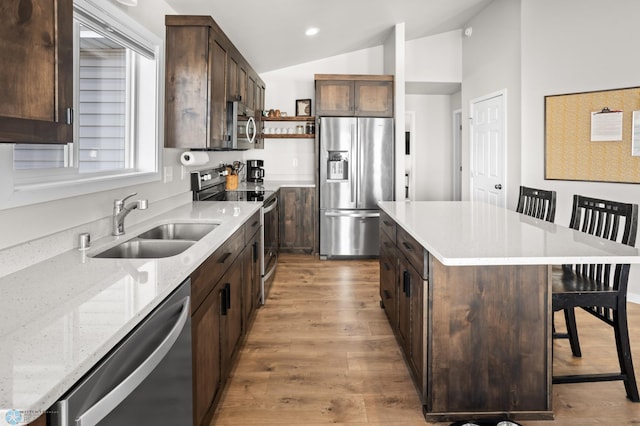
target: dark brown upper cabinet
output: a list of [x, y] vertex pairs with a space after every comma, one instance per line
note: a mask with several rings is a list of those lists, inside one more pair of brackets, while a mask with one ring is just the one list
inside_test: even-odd
[[394, 103], [393, 76], [385, 75], [349, 75], [315, 74], [316, 97], [315, 102], [317, 116], [356, 116], [379, 117], [393, 117], [394, 111]]
[[3, 0], [0, 4], [0, 15], [3, 19], [3, 23], [0, 27], [0, 56], [3, 60], [0, 72], [0, 142], [29, 143], [67, 143], [73, 141], [73, 0]]
[[255, 109], [256, 87], [264, 84], [224, 33], [210, 16], [186, 16], [174, 15], [165, 17], [166, 31], [165, 113], [165, 147], [171, 147], [189, 149], [214, 149], [225, 145], [227, 102], [239, 100], [246, 104], [251, 108]]

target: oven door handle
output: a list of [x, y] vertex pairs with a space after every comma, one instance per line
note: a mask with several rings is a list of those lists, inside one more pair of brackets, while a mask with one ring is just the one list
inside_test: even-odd
[[269, 213], [270, 212], [274, 209], [275, 209], [278, 203], [277, 197], [274, 197], [273, 201], [268, 205], [263, 207], [263, 214]]
[[114, 388], [105, 396], [88, 409], [76, 419], [76, 426], [87, 426], [96, 425], [141, 384], [154, 370], [167, 354], [175, 343], [183, 329], [190, 314], [190, 297], [188, 296], [183, 299], [181, 313], [172, 328], [162, 341], [148, 357], [127, 377]]

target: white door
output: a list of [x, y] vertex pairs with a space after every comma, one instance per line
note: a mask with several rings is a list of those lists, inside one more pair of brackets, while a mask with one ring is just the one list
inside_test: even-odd
[[471, 201], [482, 201], [502, 207], [506, 207], [506, 194], [505, 165], [506, 161], [505, 136], [506, 111], [505, 104], [506, 93], [504, 91], [470, 101], [471, 123], [470, 127], [471, 133], [470, 145], [471, 149], [470, 166], [471, 190]]

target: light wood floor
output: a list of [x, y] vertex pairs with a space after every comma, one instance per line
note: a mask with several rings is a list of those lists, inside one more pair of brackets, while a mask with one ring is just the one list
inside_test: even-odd
[[[383, 310], [379, 308], [377, 260], [353, 261], [320, 261], [316, 256], [280, 255], [274, 283], [267, 304], [258, 310], [255, 321], [239, 354], [239, 359], [211, 425], [316, 425], [329, 423], [351, 425], [425, 425], [417, 395]], [[520, 422], [529, 425], [613, 425], [640, 424], [640, 404], [635, 404], [626, 399], [622, 382], [586, 384], [554, 385], [553, 392], [554, 421]], [[585, 314], [579, 314], [578, 321], [583, 353], [583, 359], [573, 359], [566, 341], [555, 342], [555, 368], [558, 373], [568, 365], [586, 370], [597, 364], [609, 365], [613, 372], [617, 364], [611, 329]], [[640, 305], [629, 304], [632, 345], [636, 367], [640, 362]]]

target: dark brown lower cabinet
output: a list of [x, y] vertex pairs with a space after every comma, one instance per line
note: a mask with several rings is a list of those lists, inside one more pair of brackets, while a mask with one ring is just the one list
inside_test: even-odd
[[281, 187], [279, 191], [280, 236], [279, 240], [280, 244], [279, 249], [284, 252], [303, 253], [313, 253], [316, 251], [315, 206], [315, 188], [303, 187]]
[[242, 253], [244, 274], [243, 278], [243, 305], [242, 309], [243, 313], [243, 332], [247, 331], [254, 313], [260, 302], [260, 286], [261, 282], [260, 259], [260, 254], [262, 250], [260, 231], [258, 231], [249, 239]]
[[242, 333], [242, 281], [243, 273], [241, 257], [238, 257], [221, 279], [218, 285], [220, 297], [221, 312], [220, 328], [221, 326], [220, 337], [222, 342], [221, 347], [221, 375], [224, 381], [231, 370], [233, 358], [236, 352]]
[[194, 425], [207, 424], [205, 420], [213, 415], [211, 411], [214, 402], [220, 393], [222, 385], [221, 370], [220, 366], [221, 352], [220, 324], [221, 320], [220, 286], [218, 284], [208, 295], [200, 306], [192, 315], [193, 367], [194, 365], [193, 384], [194, 410]]
[[[237, 231], [191, 274], [192, 286], [193, 394], [194, 402], [194, 426], [209, 426], [223, 389], [233, 365], [242, 339], [247, 330], [256, 307], [256, 286], [259, 295], [260, 265], [259, 261], [260, 239], [259, 227], [251, 226], [253, 222], [251, 218], [245, 226]], [[252, 236], [245, 241], [245, 229]]]

